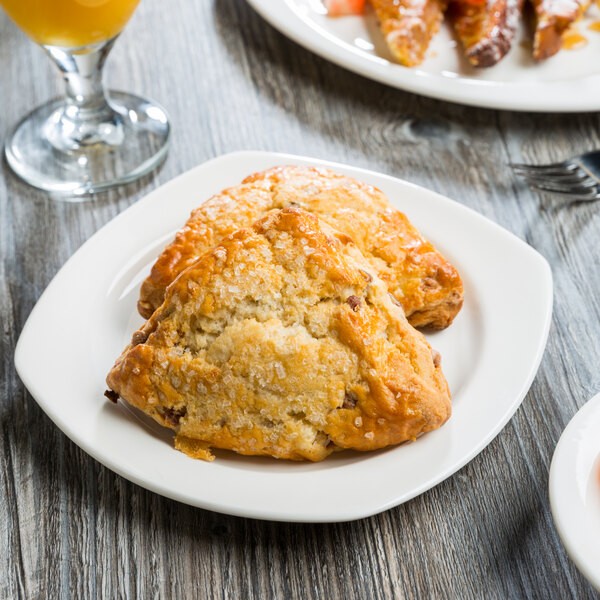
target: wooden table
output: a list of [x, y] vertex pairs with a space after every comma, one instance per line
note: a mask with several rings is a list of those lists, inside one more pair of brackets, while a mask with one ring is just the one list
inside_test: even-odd
[[[168, 11], [161, 0], [144, 0], [108, 62], [107, 79], [112, 87], [146, 94], [165, 105], [175, 129], [167, 163], [154, 176], [85, 204], [59, 203], [15, 180], [4, 163], [0, 176], [0, 444], [0, 597], [5, 598], [297, 598], [326, 599], [389, 598], [598, 598], [565, 553], [551, 519], [547, 489], [549, 463], [559, 435], [576, 410], [600, 388], [600, 301], [600, 203], [571, 204], [529, 191], [512, 173], [508, 161], [543, 162], [600, 146], [600, 115], [532, 115], [468, 108], [426, 99], [379, 85], [332, 65], [293, 44], [270, 27], [241, 0], [170, 0]], [[241, 148], [280, 151], [336, 160], [384, 172], [441, 192], [487, 216], [532, 245], [550, 261], [555, 279], [555, 311], [547, 349], [535, 382], [518, 412], [491, 445], [458, 473], [429, 492], [384, 514], [353, 523], [322, 525], [270, 523], [220, 515], [167, 500], [116, 476], [80, 450], [45, 416], [18, 379], [13, 366], [13, 350], [20, 331], [36, 300], [66, 259], [101, 226], [152, 189], [208, 158]], [[62, 91], [61, 80], [42, 53], [0, 12], [0, 139], [25, 112]]]

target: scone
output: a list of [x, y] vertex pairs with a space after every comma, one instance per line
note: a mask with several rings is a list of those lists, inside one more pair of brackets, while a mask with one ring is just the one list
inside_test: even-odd
[[384, 284], [348, 236], [330, 228], [315, 216], [295, 207], [271, 212], [250, 227], [229, 235], [179, 276], [168, 288], [164, 303], [136, 334], [108, 375], [109, 397], [120, 397], [176, 432], [175, 446], [193, 457], [211, 459], [210, 448], [230, 449], [245, 455], [269, 455], [277, 458], [319, 461], [336, 449], [372, 450], [409, 440], [441, 426], [450, 416], [451, 406], [447, 383], [441, 370], [438, 354], [430, 348], [423, 335], [410, 325]]
[[455, 268], [413, 227], [404, 214], [392, 207], [384, 194], [373, 187], [349, 177], [336, 174], [326, 169], [288, 166], [276, 168], [250, 176], [240, 185], [226, 190], [210, 199], [192, 213], [191, 217], [154, 264], [150, 275], [141, 286], [138, 310], [147, 319], [162, 302], [165, 289], [180, 273], [225, 236], [243, 227], [247, 227], [270, 210], [297, 206], [314, 213], [333, 227], [351, 237], [374, 269], [401, 303], [411, 324], [418, 327], [444, 328], [450, 324], [462, 306], [463, 288], [461, 279]]

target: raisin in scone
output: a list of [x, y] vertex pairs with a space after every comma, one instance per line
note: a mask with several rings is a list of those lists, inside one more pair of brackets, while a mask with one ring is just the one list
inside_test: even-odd
[[192, 213], [191, 217], [154, 264], [150, 275], [142, 284], [137, 310], [147, 319], [163, 301], [165, 289], [179, 274], [224, 237], [243, 227], [247, 227], [270, 210], [296, 206], [316, 214], [331, 226], [351, 237], [380, 277], [387, 283], [390, 290], [401, 303], [412, 326], [442, 329], [450, 324], [462, 306], [463, 288], [461, 279], [455, 268], [414, 228], [404, 214], [392, 207], [384, 194], [375, 188], [352, 178], [336, 174], [326, 169], [288, 166], [276, 168], [250, 176], [240, 185], [226, 190], [210, 199]]
[[230, 449], [245, 455], [268, 455], [284, 459], [320, 461], [336, 449], [372, 450], [409, 440], [441, 426], [451, 414], [449, 390], [440, 366], [439, 355], [431, 349], [423, 335], [412, 327], [383, 282], [347, 235], [337, 232], [311, 214], [296, 208], [272, 211], [255, 224], [222, 239], [220, 244], [203, 255], [168, 287], [164, 303], [137, 333], [107, 376], [108, 396], [115, 400], [117, 395], [176, 432], [175, 447], [194, 457], [211, 459], [210, 448]]

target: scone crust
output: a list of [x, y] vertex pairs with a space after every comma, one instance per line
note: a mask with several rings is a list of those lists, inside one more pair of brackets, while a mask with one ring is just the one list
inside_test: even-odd
[[183, 228], [159, 257], [141, 288], [138, 310], [146, 319], [163, 302], [165, 289], [179, 274], [224, 237], [243, 227], [247, 227], [270, 210], [296, 206], [313, 213], [333, 227], [351, 237], [373, 267], [402, 305], [412, 326], [442, 329], [449, 325], [461, 308], [463, 300], [463, 286], [458, 271], [428, 241], [424, 239], [403, 213], [393, 208], [383, 193], [372, 186], [322, 168], [283, 166], [248, 176], [241, 185], [230, 188], [213, 197], [195, 210]]
[[347, 235], [337, 232], [314, 216], [296, 208], [273, 211], [252, 226], [228, 236], [186, 270], [168, 287], [164, 303], [135, 335], [107, 377], [108, 386], [126, 401], [176, 431], [176, 446], [195, 457], [211, 458], [209, 448], [223, 448], [250, 455], [265, 455], [294, 460], [321, 460], [336, 449], [372, 450], [399, 443], [441, 426], [451, 414], [450, 395], [439, 362], [422, 334], [412, 327], [384, 284]]

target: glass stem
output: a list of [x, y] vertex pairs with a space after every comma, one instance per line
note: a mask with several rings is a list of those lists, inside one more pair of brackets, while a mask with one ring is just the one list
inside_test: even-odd
[[100, 145], [117, 146], [122, 142], [123, 134], [120, 116], [110, 105], [106, 97], [102, 80], [104, 63], [115, 41], [116, 37], [103, 43], [79, 49], [68, 49], [44, 45], [44, 49], [63, 74], [66, 89], [65, 104], [52, 115], [45, 126], [45, 136], [52, 145], [61, 151], [75, 151], [81, 148]]

